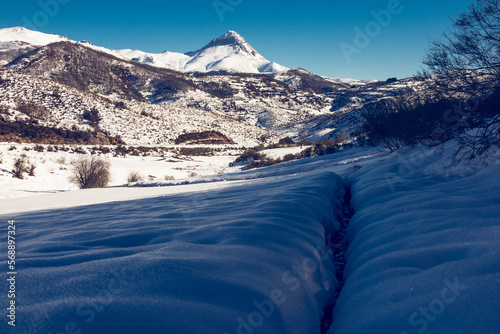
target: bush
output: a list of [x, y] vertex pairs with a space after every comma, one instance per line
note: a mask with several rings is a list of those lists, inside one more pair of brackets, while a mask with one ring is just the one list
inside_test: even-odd
[[458, 137], [459, 147], [455, 156], [461, 155], [462, 158], [468, 156], [472, 159], [484, 153], [491, 147], [500, 145], [500, 89], [497, 89], [494, 93], [476, 106], [472, 112], [466, 113], [466, 119], [465, 124], [456, 123], [463, 129], [463, 134]]
[[286, 137], [281, 139], [280, 139], [278, 143], [279, 146], [284, 147], [291, 146], [295, 146], [296, 144], [290, 137]]
[[126, 109], [126, 106], [124, 102], [122, 101], [119, 101], [115, 102], [115, 107], [119, 109]]
[[412, 102], [408, 99], [401, 99], [397, 100], [385, 100], [380, 102], [376, 105], [372, 105], [368, 111], [364, 113], [365, 122], [362, 128], [362, 132], [368, 137], [368, 144], [373, 146], [382, 145], [393, 151], [409, 146], [420, 144], [427, 145], [435, 145], [456, 136], [457, 132], [450, 123], [445, 121], [448, 118], [452, 117], [456, 110], [456, 106], [452, 101]]
[[190, 144], [233, 144], [235, 143], [223, 134], [217, 131], [205, 131], [203, 132], [198, 132], [190, 133], [179, 135], [175, 142], [176, 145], [185, 143]]
[[91, 111], [86, 110], [83, 114], [83, 118], [88, 121], [89, 121], [89, 123], [92, 127], [97, 128], [101, 118], [97, 109], [95, 107], [90, 110]]
[[14, 167], [12, 171], [13, 175], [13, 177], [20, 179], [24, 179], [24, 174], [27, 173], [31, 176], [35, 176], [34, 172], [36, 168], [36, 164], [30, 162], [30, 161], [26, 155], [27, 154], [22, 154], [22, 155], [14, 160]]
[[92, 156], [94, 157], [82, 157], [76, 160], [71, 163], [72, 169], [72, 175], [69, 179], [71, 183], [76, 184], [80, 189], [101, 188], [107, 186], [110, 180], [110, 164], [108, 161]]
[[43, 153], [45, 149], [44, 146], [40, 145], [36, 145], [34, 148], [34, 150], [41, 153], [42, 151]]
[[9, 109], [8, 107], [4, 105], [0, 105], [0, 114], [7, 114], [7, 115], [11, 113], [9, 113]]
[[27, 171], [29, 176], [35, 176], [35, 171], [36, 167], [37, 167], [35, 163], [31, 163], [31, 161], [28, 165], [28, 167]]
[[28, 116], [32, 119], [37, 119], [46, 120], [48, 117], [50, 113], [46, 107], [42, 105], [34, 103], [19, 102], [18, 104], [17, 102], [17, 110], [22, 113], [26, 114]]
[[130, 171], [127, 177], [127, 183], [132, 183], [144, 181], [144, 178], [139, 172], [135, 171]]

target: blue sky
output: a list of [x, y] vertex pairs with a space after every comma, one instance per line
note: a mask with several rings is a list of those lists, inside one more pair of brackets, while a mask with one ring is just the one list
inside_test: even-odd
[[129, 48], [152, 52], [172, 51], [186, 52], [198, 49], [228, 30], [236, 30], [267, 59], [291, 68], [302, 67], [316, 74], [326, 76], [384, 80], [390, 77], [404, 78], [413, 75], [419, 68], [430, 37], [437, 38], [451, 25], [450, 19], [465, 11], [475, 1], [469, 0], [437, 1], [426, 0], [320, 1], [316, 0], [302, 1], [224, 0], [144, 1], [116, 0], [105, 1], [87, 0], [38, 0], [40, 1], [3, 2], [0, 17], [0, 28], [23, 26], [44, 32], [65, 35], [74, 40], [87, 40], [97, 45], [115, 49]]

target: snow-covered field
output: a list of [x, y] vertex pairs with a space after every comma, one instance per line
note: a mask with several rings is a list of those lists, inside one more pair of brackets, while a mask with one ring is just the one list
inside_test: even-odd
[[[2, 331], [18, 333], [319, 333], [325, 305], [331, 300], [338, 285], [332, 260], [340, 246], [330, 242], [339, 228], [346, 190], [350, 190], [355, 214], [348, 227], [347, 236], [350, 243], [344, 275], [345, 284], [334, 309], [333, 324], [329, 333], [499, 333], [500, 235], [499, 150], [491, 150], [486, 158], [460, 162], [449, 159], [448, 148], [427, 149], [420, 147], [390, 154], [380, 149], [356, 149], [332, 155], [295, 161], [251, 171], [226, 170], [224, 174], [211, 173], [210, 162], [214, 171], [229, 161], [203, 162], [204, 176], [171, 181], [156, 180], [134, 187], [62, 192], [40, 196], [0, 199], [2, 221], [16, 218], [17, 264], [16, 328], [7, 325], [8, 292], [2, 293]], [[129, 162], [111, 161], [117, 173], [128, 174]], [[6, 194], [17, 185], [2, 184], [2, 191]], [[5, 236], [1, 248], [7, 249]]]
[[[70, 183], [69, 179], [71, 175], [71, 162], [76, 160], [83, 155], [61, 151], [55, 152], [38, 152], [34, 150], [35, 145], [31, 144], [0, 144], [0, 198], [22, 197], [70, 191], [79, 189], [76, 185]], [[172, 152], [164, 155], [159, 154], [151, 156], [138, 156], [116, 157], [112, 154], [100, 155], [111, 163], [111, 179], [110, 186], [119, 186], [127, 184], [127, 179], [130, 172], [137, 171], [145, 181], [162, 181], [167, 179], [183, 180], [205, 175], [215, 175], [237, 170], [240, 168], [229, 168], [228, 164], [236, 159], [236, 156], [230, 156], [229, 153], [234, 154], [237, 150], [228, 149], [225, 155], [210, 157], [196, 157], [178, 156]], [[35, 176], [25, 175], [25, 179], [21, 180], [12, 177], [12, 171], [15, 159], [19, 158], [22, 154], [26, 155], [31, 163], [36, 164]], [[86, 150], [90, 152], [90, 148], [82, 147]], [[16, 147], [15, 151], [10, 149]]]

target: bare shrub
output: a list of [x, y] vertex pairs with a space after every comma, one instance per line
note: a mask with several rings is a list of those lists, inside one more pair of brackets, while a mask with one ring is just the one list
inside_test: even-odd
[[97, 108], [94, 107], [90, 110], [88, 110], [84, 111], [83, 116], [84, 119], [87, 120], [92, 127], [97, 128], [101, 119], [101, 117]]
[[175, 177], [174, 176], [166, 175], [164, 177], [165, 182], [166, 181], [171, 181], [175, 180]]
[[197, 177], [198, 175], [199, 174], [195, 172], [191, 172], [187, 175], [190, 177]]
[[103, 159], [94, 156], [90, 157], [82, 157], [76, 160], [71, 163], [72, 169], [72, 175], [69, 179], [71, 183], [75, 184], [81, 188], [79, 189], [101, 188], [107, 186], [110, 180], [110, 163]]
[[127, 181], [128, 183], [132, 183], [144, 181], [144, 177], [138, 172], [136, 171], [130, 171], [127, 177]]
[[35, 171], [37, 167], [36, 163], [33, 162], [29, 162], [28, 165], [27, 171], [29, 176], [35, 176]]
[[5, 105], [1, 104], [3, 105], [0, 105], [0, 114], [7, 114], [8, 116], [9, 112], [9, 108]]
[[13, 175], [13, 177], [20, 179], [24, 179], [24, 174], [28, 172], [29, 168], [29, 161], [26, 155], [27, 154], [22, 154], [22, 155], [15, 159], [14, 162], [14, 167], [12, 171]]
[[31, 118], [34, 119], [46, 120], [50, 114], [49, 110], [44, 106], [43, 105], [34, 103], [18, 102], [17, 105], [17, 110], [20, 112], [25, 114]]
[[114, 103], [115, 107], [115, 108], [122, 109], [127, 109], [126, 104], [122, 101], [117, 101]]

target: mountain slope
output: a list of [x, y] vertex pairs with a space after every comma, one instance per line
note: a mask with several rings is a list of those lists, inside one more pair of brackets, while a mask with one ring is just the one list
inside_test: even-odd
[[163, 99], [172, 99], [177, 92], [197, 89], [186, 75], [165, 69], [156, 68], [117, 58], [105, 53], [91, 49], [85, 46], [69, 42], [60, 42], [47, 45], [19, 57], [6, 66], [28, 74], [42, 76], [79, 89], [108, 96], [113, 96], [129, 100], [146, 101], [146, 95]]
[[[400, 83], [391, 84], [344, 81], [320, 77], [302, 69], [285, 69], [266, 60], [238, 34], [233, 30], [215, 39], [199, 50], [185, 54], [166, 52], [159, 55], [150, 55], [140, 51], [122, 50], [120, 55], [111, 50], [96, 47], [87, 42], [74, 42], [64, 37], [33, 32], [23, 28], [0, 29], [0, 44], [6, 48], [0, 51], [0, 62], [9, 61], [6, 67], [22, 73], [46, 78], [91, 94], [94, 98], [121, 99], [136, 103], [164, 105], [174, 108], [194, 108], [200, 113], [209, 113], [239, 121], [262, 130], [259, 136], [251, 136], [248, 142], [255, 142], [256, 138], [268, 138], [267, 131], [299, 140], [299, 133], [305, 133], [313, 139], [334, 138], [345, 132], [344, 136], [359, 127], [362, 120], [360, 110], [368, 102], [398, 94], [403, 88]], [[53, 93], [49, 81], [44, 81], [46, 86], [40, 85], [37, 89], [49, 96]], [[184, 129], [182, 124], [173, 122], [173, 130], [178, 136]], [[204, 131], [218, 131], [213, 127], [197, 126]], [[167, 65], [191, 74], [168, 69]], [[163, 106], [150, 107], [150, 109], [165, 110]], [[82, 107], [77, 110], [80, 115], [86, 110]], [[40, 44], [50, 43], [36, 47], [28, 42]], [[156, 137], [155, 142], [165, 142]], [[176, 139], [168, 134], [169, 140]], [[140, 118], [131, 120], [141, 122]]]
[[[227, 115], [254, 125], [262, 126], [272, 131], [291, 128], [299, 122], [306, 120], [315, 115], [328, 113], [333, 101], [317, 86], [305, 85], [295, 88], [286, 83], [263, 74], [228, 74], [216, 73], [191, 76], [178, 72], [117, 58], [105, 53], [90, 49], [83, 45], [69, 42], [59, 42], [47, 45], [22, 55], [10, 63], [7, 67], [28, 74], [40, 76], [92, 93], [114, 98], [195, 108]], [[346, 89], [343, 85], [325, 82], [332, 89]]]
[[[155, 105], [147, 102], [127, 101], [115, 98], [109, 98], [78, 89], [41, 77], [23, 74], [12, 70], [0, 69], [0, 121], [9, 122], [20, 122], [70, 130], [87, 131], [97, 133], [101, 132], [111, 136], [120, 136], [126, 144], [135, 145], [172, 145], [178, 137], [184, 134], [208, 131], [216, 131], [242, 146], [254, 146], [264, 141], [274, 141], [278, 137], [266, 130], [215, 112], [180, 106], [162, 105]], [[30, 117], [20, 111], [21, 104], [29, 104], [37, 109], [47, 111], [42, 117]], [[92, 125], [84, 116], [85, 112], [97, 109], [100, 119], [98, 126]]]

